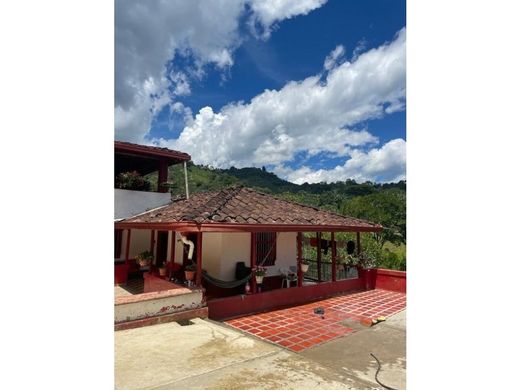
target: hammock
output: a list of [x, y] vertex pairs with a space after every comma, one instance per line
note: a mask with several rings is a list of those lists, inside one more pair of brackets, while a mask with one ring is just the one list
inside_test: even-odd
[[251, 274], [250, 274], [243, 278], [238, 280], [228, 281], [226, 281], [220, 280], [210, 276], [205, 270], [202, 275], [205, 280], [209, 283], [222, 288], [234, 288], [239, 286], [245, 283], [251, 278]]
[[[226, 281], [220, 280], [209, 275], [207, 271], [203, 271], [202, 275], [205, 280], [209, 283], [222, 288], [234, 288], [239, 286], [247, 282], [251, 278], [252, 274], [250, 274], [243, 278], [238, 280]], [[259, 265], [262, 266], [265, 262], [272, 250], [275, 244], [276, 238], [272, 246], [262, 260]]]

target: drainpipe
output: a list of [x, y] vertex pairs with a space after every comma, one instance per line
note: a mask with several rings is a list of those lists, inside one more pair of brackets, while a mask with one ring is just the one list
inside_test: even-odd
[[189, 193], [188, 182], [187, 165], [186, 161], [184, 161], [184, 167], [185, 185], [186, 199], [189, 199]]
[[181, 234], [180, 237], [181, 240], [184, 244], [189, 246], [188, 258], [191, 262], [193, 254], [194, 250], [194, 243], [190, 240], [188, 240], [185, 236]]

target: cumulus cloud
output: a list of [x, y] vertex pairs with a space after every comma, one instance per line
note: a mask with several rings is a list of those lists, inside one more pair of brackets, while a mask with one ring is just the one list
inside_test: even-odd
[[[359, 55], [355, 62], [345, 62], [330, 69], [324, 80], [319, 74], [300, 81], [292, 81], [279, 90], [267, 90], [253, 98], [249, 103], [239, 102], [229, 104], [216, 113], [211, 107], [205, 107], [190, 119], [177, 140], [161, 141], [163, 145], [190, 152], [196, 162], [217, 167], [274, 165], [281, 167], [286, 162], [293, 160], [298, 153], [303, 152], [309, 157], [320, 153], [328, 153], [334, 156], [349, 156], [354, 160], [349, 167], [362, 157], [354, 148], [377, 143], [378, 139], [366, 130], [354, 130], [355, 125], [368, 120], [381, 117], [388, 111], [404, 109], [405, 93], [405, 51], [406, 31], [402, 28], [393, 41]], [[329, 57], [338, 59], [343, 50], [336, 48]]]
[[394, 182], [405, 179], [406, 161], [406, 142], [402, 139], [394, 139], [385, 144], [380, 148], [375, 148], [371, 149], [366, 152], [354, 149], [350, 152], [350, 157], [343, 165], [339, 165], [332, 169], [326, 170], [324, 169], [314, 170], [306, 166], [296, 169], [292, 169], [285, 166], [278, 166], [273, 170], [276, 174], [296, 184], [324, 182], [332, 182], [345, 180], [349, 178], [361, 182], [369, 181], [384, 182]]
[[[250, 24], [254, 32], [265, 38], [268, 38], [272, 32], [272, 28], [275, 23], [284, 19], [289, 19], [298, 15], [305, 15], [314, 10], [324, 5], [328, 0], [272, 0], [268, 1], [264, 0], [250, 0], [249, 3], [253, 13]], [[260, 24], [261, 30], [259, 33], [256, 26]]]
[[[246, 5], [250, 4], [251, 11], [248, 17], [254, 20], [258, 20], [266, 31], [270, 31], [272, 23], [301, 14], [305, 14], [323, 4], [324, 0], [315, 1], [279, 0], [262, 1], [250, 0], [176, 0], [160, 1], [116, 0], [115, 5], [115, 124], [116, 138], [138, 142], [144, 142], [144, 137], [148, 132], [154, 115], [166, 105], [171, 105], [176, 98], [191, 93], [190, 77], [199, 79], [203, 76], [205, 64], [213, 64], [224, 72], [233, 65], [233, 53], [240, 43], [238, 32], [240, 18], [245, 15]], [[176, 56], [190, 57], [193, 67], [182, 72], [167, 70], [167, 64]]]

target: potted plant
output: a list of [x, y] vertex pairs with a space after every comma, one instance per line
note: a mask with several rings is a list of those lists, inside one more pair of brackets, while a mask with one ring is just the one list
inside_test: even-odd
[[262, 266], [258, 266], [254, 268], [253, 269], [253, 274], [255, 277], [257, 285], [258, 284], [262, 284], [264, 278], [266, 274], [267, 268]]
[[153, 259], [153, 253], [150, 251], [146, 251], [139, 253], [136, 257], [136, 259], [138, 263], [141, 267], [145, 267], [150, 265]]
[[304, 273], [307, 272], [310, 264], [307, 260], [303, 260], [303, 258], [300, 264], [301, 271]]
[[159, 275], [162, 276], [166, 276], [167, 271], [167, 267], [166, 263], [164, 263], [158, 268], [159, 272]]
[[358, 267], [359, 277], [364, 279], [366, 289], [369, 290], [375, 289], [375, 285], [377, 272], [377, 261], [375, 257], [366, 253], [360, 253], [359, 258]]
[[196, 265], [195, 265], [192, 263], [185, 267], [185, 277], [187, 281], [191, 281], [190, 282], [194, 280], [196, 272]]

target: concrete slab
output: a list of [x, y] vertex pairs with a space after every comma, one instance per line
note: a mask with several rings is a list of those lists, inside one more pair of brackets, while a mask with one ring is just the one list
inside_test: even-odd
[[193, 325], [183, 326], [171, 323], [115, 332], [115, 381], [116, 389], [242, 389], [303, 389], [319, 387], [325, 389], [372, 389], [371, 384], [343, 372], [337, 372], [279, 347], [253, 338], [211, 321], [195, 319]]
[[372, 384], [376, 388], [380, 388], [375, 379], [375, 375], [377, 368], [377, 363], [369, 353], [373, 353], [379, 360], [382, 366], [377, 379], [388, 386], [399, 389], [406, 389], [406, 311], [403, 311], [372, 327], [361, 329], [349, 335], [309, 349], [299, 353], [303, 357], [319, 363], [337, 373], [341, 373], [358, 378]]

